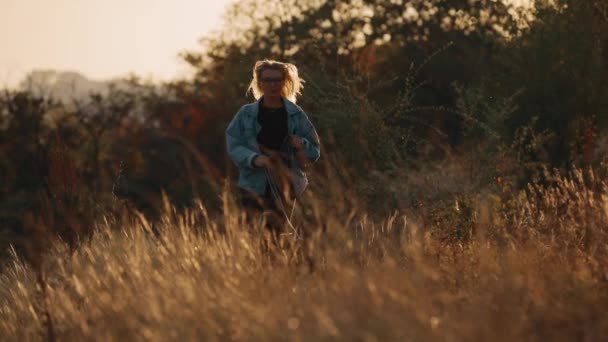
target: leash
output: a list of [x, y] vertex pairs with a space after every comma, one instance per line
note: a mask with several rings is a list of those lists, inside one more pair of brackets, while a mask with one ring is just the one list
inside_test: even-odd
[[[294, 196], [293, 202], [290, 214], [287, 214], [287, 210], [283, 201], [283, 197], [278, 185], [268, 168], [264, 167], [265, 174], [271, 191], [271, 194], [274, 199], [275, 203], [292, 231], [295, 239], [299, 239], [298, 231], [292, 223], [292, 219], [294, 214], [297, 198]], [[279, 151], [272, 151], [271, 155], [282, 158], [290, 158], [291, 154], [293, 154], [293, 148], [289, 144], [289, 135], [285, 135]], [[263, 151], [266, 149], [262, 148], [260, 149]]]
[[264, 169], [267, 180], [273, 197], [277, 206], [281, 212], [288, 225], [292, 229], [294, 236], [294, 238], [299, 239], [297, 230], [294, 226], [291, 221], [295, 209], [296, 199], [294, 199], [290, 215], [287, 215], [287, 211], [283, 202], [282, 196], [277, 184], [272, 176], [270, 171], [265, 167]]

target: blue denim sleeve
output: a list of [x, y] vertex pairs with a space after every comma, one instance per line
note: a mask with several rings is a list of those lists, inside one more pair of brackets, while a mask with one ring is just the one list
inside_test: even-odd
[[304, 151], [307, 158], [313, 162], [317, 161], [320, 156], [320, 143], [318, 135], [313, 125], [306, 114], [303, 111], [300, 120], [300, 127], [304, 145]]
[[226, 137], [226, 144], [228, 153], [233, 161], [239, 169], [246, 168], [253, 168], [252, 159], [259, 154], [257, 153], [247, 146], [243, 131], [243, 107], [237, 113], [228, 126], [225, 133]]

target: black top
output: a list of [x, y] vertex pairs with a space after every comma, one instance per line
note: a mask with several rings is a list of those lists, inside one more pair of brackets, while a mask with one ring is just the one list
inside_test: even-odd
[[[285, 106], [278, 108], [269, 108], [264, 106], [260, 100], [258, 116], [257, 120], [261, 127], [261, 129], [257, 136], [257, 142], [261, 147], [280, 152], [282, 155], [282, 159], [286, 166], [289, 166], [289, 162], [287, 156], [287, 142], [288, 130], [287, 111]], [[272, 198], [270, 187], [267, 182], [264, 197], [268, 198]]]
[[260, 101], [258, 117], [257, 120], [261, 127], [261, 129], [257, 136], [258, 143], [263, 147], [277, 151], [285, 152], [287, 133], [288, 128], [287, 125], [287, 112], [285, 107], [283, 106], [279, 108], [269, 108], [262, 105], [262, 101]]

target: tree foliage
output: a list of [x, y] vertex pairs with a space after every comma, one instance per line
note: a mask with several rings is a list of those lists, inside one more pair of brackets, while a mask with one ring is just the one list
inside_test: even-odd
[[[391, 186], [377, 183], [370, 168], [387, 175], [402, 167], [414, 168], [427, 161], [467, 155], [484, 167], [484, 179], [513, 179], [513, 184], [524, 184], [542, 168], [596, 164], [605, 159], [608, 122], [608, 6], [606, 1], [538, 0], [532, 8], [518, 8], [493, 0], [348, 0], [265, 1], [240, 0], [227, 9], [224, 29], [202, 39], [202, 49], [182, 52], [181, 56], [194, 70], [192, 77], [159, 85], [146, 84], [134, 77], [127, 87], [114, 87], [106, 94], [92, 94], [85, 100], [61, 102], [30, 90], [5, 91], [0, 100], [0, 166], [2, 173], [0, 192], [0, 221], [4, 230], [21, 231], [23, 214], [41, 210], [44, 196], [53, 196], [52, 183], [74, 181], [90, 201], [75, 201], [69, 210], [55, 208], [56, 216], [86, 216], [81, 212], [108, 209], [119, 195], [142, 210], [152, 212], [162, 204], [163, 192], [172, 202], [187, 206], [199, 197], [220, 208], [217, 192], [222, 180], [235, 172], [224, 150], [224, 129], [238, 108], [252, 99], [245, 94], [255, 61], [268, 58], [296, 63], [305, 82], [304, 96], [299, 102], [311, 117], [321, 136], [323, 153], [328, 156], [340, 155], [344, 167], [352, 171], [364, 191], [380, 191]], [[56, 175], [56, 160], [68, 161], [75, 175], [64, 179]]]

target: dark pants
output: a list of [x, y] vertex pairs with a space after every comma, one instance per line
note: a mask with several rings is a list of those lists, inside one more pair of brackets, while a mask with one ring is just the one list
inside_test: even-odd
[[[265, 194], [261, 196], [256, 193], [240, 188], [239, 189], [239, 201], [241, 206], [254, 221], [261, 215], [265, 213], [267, 215], [266, 228], [275, 233], [282, 233], [285, 222], [285, 218], [282, 210], [277, 205], [271, 193], [269, 185], [266, 185]], [[283, 202], [285, 206], [287, 204]]]
[[[272, 238], [272, 242], [265, 240], [262, 243], [262, 250], [271, 256], [272, 249], [280, 244], [278, 239], [281, 234], [285, 232], [286, 226], [286, 219], [282, 210], [278, 208], [268, 185], [263, 196], [247, 190], [239, 188], [239, 201], [242, 208], [246, 210], [249, 216], [250, 223], [260, 216], [263, 213], [268, 213], [265, 228], [270, 231]], [[315, 263], [311, 253], [310, 244], [302, 244], [302, 250], [304, 259], [303, 260], [307, 265], [310, 272], [314, 272], [315, 267]], [[291, 210], [291, 206], [292, 202], [288, 200], [284, 200], [285, 210]], [[305, 231], [298, 231], [306, 239], [311, 236]], [[287, 211], [286, 216], [291, 214]]]
[[256, 211], [260, 213], [267, 210], [272, 210], [276, 209], [269, 187], [267, 185], [266, 189], [265, 194], [261, 196], [251, 191], [239, 187], [239, 201], [241, 206], [245, 209], [252, 211]]

